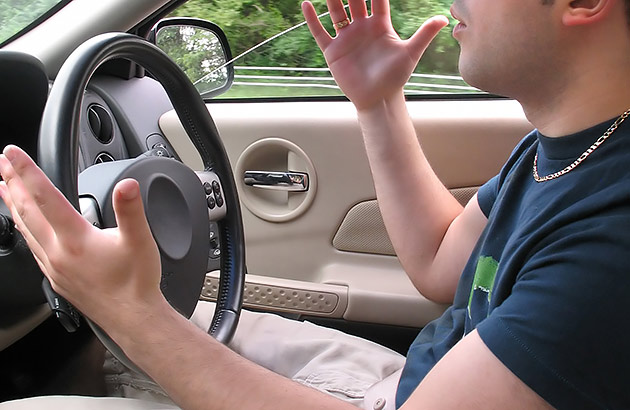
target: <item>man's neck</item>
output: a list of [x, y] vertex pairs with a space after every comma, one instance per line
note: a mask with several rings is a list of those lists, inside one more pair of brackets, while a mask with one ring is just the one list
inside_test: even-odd
[[544, 135], [552, 137], [559, 137], [571, 134], [588, 128], [618, 116], [630, 108], [630, 70], [626, 71], [618, 70], [619, 66], [611, 66], [610, 69], [604, 69], [597, 72], [581, 72], [574, 75], [570, 84], [558, 93], [529, 100], [527, 98], [519, 99], [530, 122]]

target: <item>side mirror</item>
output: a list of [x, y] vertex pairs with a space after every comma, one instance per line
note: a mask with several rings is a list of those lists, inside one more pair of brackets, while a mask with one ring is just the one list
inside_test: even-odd
[[176, 17], [161, 20], [153, 27], [149, 34], [148, 40], [156, 45], [166, 53], [186, 74], [204, 99], [219, 95], [230, 89], [234, 79], [234, 69], [232, 64], [225, 65], [233, 58], [225, 33], [215, 24], [201, 19]]

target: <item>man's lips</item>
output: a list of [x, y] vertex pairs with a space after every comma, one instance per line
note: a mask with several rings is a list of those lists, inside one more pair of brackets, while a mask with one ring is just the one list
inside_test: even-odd
[[458, 21], [458, 24], [454, 27], [453, 32], [453, 36], [455, 37], [463, 30], [467, 27], [466, 23], [461, 19], [457, 13], [457, 12], [454, 7], [451, 7], [450, 11], [453, 18]]
[[466, 25], [462, 23], [458, 23], [454, 28], [452, 34], [453, 37], [457, 39], [459, 34], [466, 29]]
[[465, 26], [466, 26], [465, 22], [462, 20], [454, 6], [453, 5], [450, 9], [451, 16], [461, 24]]

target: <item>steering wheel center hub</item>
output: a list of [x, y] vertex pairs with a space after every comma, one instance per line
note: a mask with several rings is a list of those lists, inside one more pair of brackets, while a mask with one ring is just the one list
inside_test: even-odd
[[153, 179], [148, 187], [146, 213], [154, 237], [164, 255], [174, 260], [181, 260], [190, 252], [193, 242], [193, 235], [194, 219], [188, 202], [174, 181], [165, 175], [160, 175]]
[[195, 173], [183, 164], [175, 160], [158, 157], [148, 157], [100, 164], [86, 169], [79, 177], [79, 195], [93, 197], [100, 208], [103, 227], [107, 228], [117, 226], [112, 203], [113, 188], [117, 181], [128, 178], [138, 181], [148, 221], [160, 252], [162, 268], [162, 290], [169, 302], [181, 313], [188, 317], [192, 316], [205, 277], [209, 247], [209, 232], [208, 211], [203, 186]]

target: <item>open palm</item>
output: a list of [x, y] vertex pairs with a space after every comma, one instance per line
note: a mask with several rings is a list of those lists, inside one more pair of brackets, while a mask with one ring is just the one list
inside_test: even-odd
[[137, 301], [145, 303], [164, 300], [159, 288], [161, 267], [159, 252], [146, 220], [137, 182], [129, 179], [121, 181], [116, 185], [113, 196], [113, 202], [118, 228], [100, 230], [93, 226], [78, 213], [25, 152], [14, 146], [7, 146], [0, 158], [0, 173], [4, 181], [0, 183], [0, 195], [11, 211], [15, 224], [25, 238], [36, 260], [56, 291], [67, 299], [86, 315], [103, 327], [119, 319], [118, 314], [111, 306], [117, 306], [121, 309], [128, 308], [128, 302]]
[[[410, 39], [402, 41], [391, 25], [388, 0], [372, 0], [372, 15], [368, 16], [367, 8], [364, 0], [349, 0], [352, 23], [338, 30], [337, 36], [333, 39], [319, 21], [313, 5], [308, 1], [303, 3], [303, 11], [311, 33], [324, 54], [329, 67], [338, 85], [358, 109], [368, 108], [383, 99], [399, 91], [407, 81], [427, 47], [440, 30], [449, 23], [444, 16], [434, 17], [426, 21]], [[327, 0], [332, 22], [344, 21], [347, 17], [342, 0]]]

